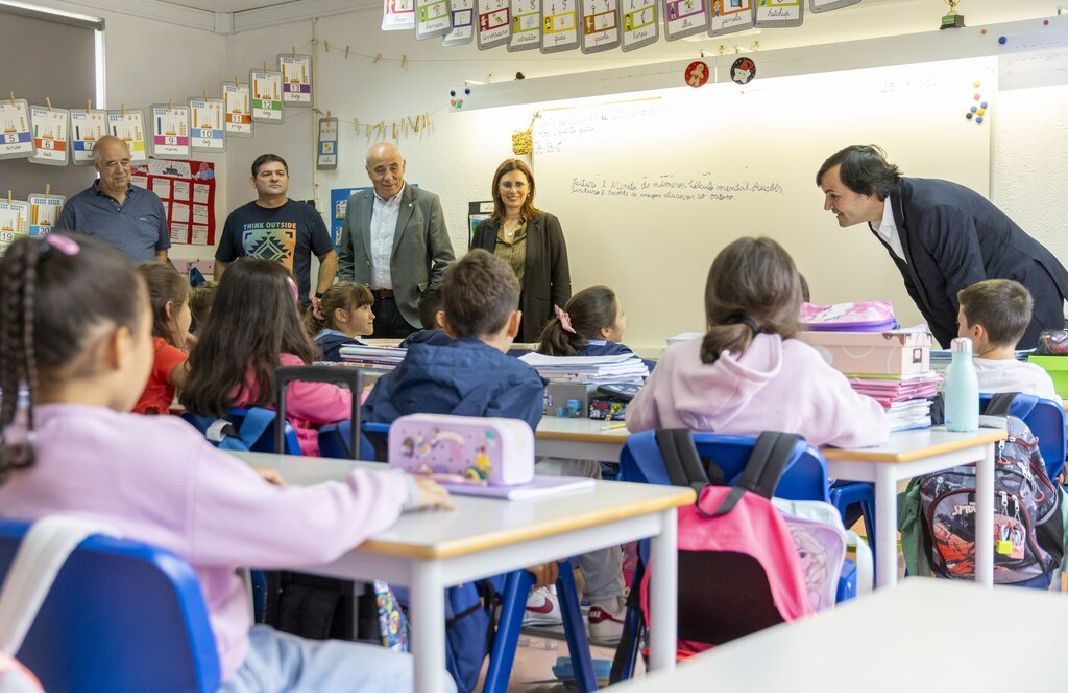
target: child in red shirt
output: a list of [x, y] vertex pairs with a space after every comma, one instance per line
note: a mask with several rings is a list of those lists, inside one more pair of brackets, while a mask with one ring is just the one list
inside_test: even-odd
[[177, 390], [181, 390], [188, 375], [188, 349], [193, 338], [188, 334], [191, 323], [190, 297], [191, 288], [187, 281], [170, 265], [158, 263], [145, 263], [138, 270], [147, 283], [152, 312], [153, 364], [144, 390], [132, 411], [143, 414], [168, 414]]

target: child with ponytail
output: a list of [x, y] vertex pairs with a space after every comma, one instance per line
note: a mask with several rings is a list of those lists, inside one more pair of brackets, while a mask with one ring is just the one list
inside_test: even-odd
[[313, 298], [305, 319], [307, 330], [321, 350], [323, 361], [341, 362], [340, 348], [345, 345], [365, 345], [358, 337], [372, 334], [374, 317], [372, 310], [374, 298], [370, 290], [366, 285], [344, 280], [333, 285], [318, 298]]
[[572, 296], [562, 308], [554, 305], [554, 316], [546, 325], [541, 334], [538, 349], [539, 353], [554, 356], [606, 356], [632, 352], [629, 348], [620, 343], [626, 330], [626, 318], [616, 294], [607, 286], [600, 285], [587, 288]]

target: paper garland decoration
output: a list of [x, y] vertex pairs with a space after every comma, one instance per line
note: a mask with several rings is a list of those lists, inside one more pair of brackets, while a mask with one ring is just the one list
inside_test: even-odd
[[474, 8], [475, 0], [453, 0], [451, 4], [451, 14], [452, 30], [443, 36], [442, 46], [466, 45], [474, 39]]
[[28, 158], [34, 154], [28, 102], [25, 98], [24, 99], [0, 100], [0, 159], [15, 158]]
[[709, 7], [706, 0], [665, 0], [665, 38], [670, 42], [708, 30]]
[[477, 6], [478, 22], [476, 27], [478, 49], [483, 50], [500, 45], [506, 45], [510, 38], [510, 7], [509, 0], [476, 0]]
[[511, 36], [507, 47], [508, 51], [521, 51], [539, 48], [541, 35], [541, 13], [540, 0], [510, 0], [511, 22]]
[[306, 107], [312, 107], [312, 86], [311, 82], [312, 66], [312, 56], [291, 54], [278, 54], [279, 70], [282, 74], [283, 90], [283, 99], [287, 106]]
[[711, 14], [709, 22], [708, 36], [713, 37], [748, 29], [753, 27], [755, 22], [755, 0], [711, 0]]
[[225, 111], [223, 98], [194, 98], [189, 99], [189, 106], [191, 121], [191, 147], [193, 152], [222, 152], [226, 150], [225, 131]]
[[452, 16], [448, 0], [416, 0], [415, 6], [416, 16], [416, 38], [420, 40], [443, 36], [449, 33], [452, 28]]
[[126, 142], [131, 154], [130, 162], [143, 162], [148, 160], [148, 153], [144, 117], [144, 113], [139, 110], [108, 111], [108, 121], [110, 133]]
[[29, 222], [28, 233], [32, 236], [44, 236], [51, 232], [58, 220], [61, 211], [66, 201], [66, 197], [57, 195], [32, 194], [26, 199], [29, 206]]
[[268, 70], [264, 71], [251, 70], [249, 78], [251, 103], [251, 113], [253, 122], [283, 123], [285, 117], [282, 98], [283, 86], [283, 76], [281, 71]]
[[578, 48], [580, 41], [578, 11], [577, 0], [542, 0], [542, 36], [540, 52], [546, 54]]
[[225, 82], [221, 84], [223, 96], [225, 116], [225, 131], [228, 136], [249, 137], [253, 136], [253, 127], [250, 92], [248, 84], [236, 82]]
[[624, 52], [647, 46], [659, 40], [658, 6], [657, 0], [621, 0], [621, 10], [623, 18], [623, 30], [621, 47]]
[[157, 103], [150, 106], [152, 137], [152, 155], [157, 158], [170, 159], [188, 159], [191, 153], [190, 116], [190, 108], [186, 105], [176, 105]]
[[64, 166], [68, 164], [69, 111], [65, 109], [51, 108], [44, 106], [30, 106], [30, 116], [35, 154], [28, 160], [33, 163]]
[[92, 149], [98, 139], [108, 133], [108, 122], [106, 110], [71, 110], [70, 114], [71, 120], [71, 154], [72, 162], [77, 165], [88, 165], [93, 163]]
[[755, 27], [762, 27], [775, 28], [799, 26], [803, 23], [804, 0], [759, 0], [756, 13]]
[[594, 53], [612, 49], [620, 45], [621, 38], [620, 29], [620, 23], [619, 0], [580, 0], [582, 9], [581, 52], [586, 53]]

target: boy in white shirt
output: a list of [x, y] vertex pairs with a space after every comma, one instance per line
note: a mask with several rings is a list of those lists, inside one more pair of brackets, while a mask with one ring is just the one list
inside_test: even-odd
[[974, 363], [978, 378], [979, 391], [983, 393], [1016, 392], [1034, 394], [1046, 399], [1059, 400], [1050, 377], [1045, 370], [1033, 363], [1016, 361], [1015, 348], [1030, 322], [1034, 300], [1023, 284], [1007, 279], [992, 279], [978, 282], [958, 292], [958, 337], [969, 337], [973, 343]]

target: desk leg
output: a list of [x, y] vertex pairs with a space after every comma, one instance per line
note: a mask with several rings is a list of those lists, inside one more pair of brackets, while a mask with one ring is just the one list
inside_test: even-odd
[[897, 542], [896, 538], [897, 514], [896, 481], [892, 473], [892, 466], [888, 464], [877, 464], [875, 487], [876, 513], [876, 525], [874, 529], [876, 541], [876, 587], [893, 587], [897, 580]]
[[678, 521], [676, 508], [671, 508], [660, 512], [661, 533], [651, 539], [650, 563], [653, 571], [650, 583], [650, 610], [654, 625], [650, 630], [650, 670], [674, 668], [677, 643], [677, 612], [678, 564], [677, 541]]
[[983, 456], [976, 464], [976, 555], [975, 578], [978, 583], [989, 587], [993, 586], [993, 549], [994, 527], [993, 517], [994, 505], [994, 486], [995, 444], [987, 445]]
[[444, 689], [445, 664], [444, 657], [444, 587], [442, 583], [440, 565], [435, 562], [415, 561], [412, 568], [411, 599], [411, 649], [414, 657], [415, 675], [415, 692], [420, 693], [441, 693]]

